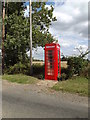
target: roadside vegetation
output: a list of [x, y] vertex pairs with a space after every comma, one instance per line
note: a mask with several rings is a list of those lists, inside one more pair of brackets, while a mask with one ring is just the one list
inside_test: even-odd
[[[84, 59], [80, 57], [70, 57], [66, 58], [67, 60], [67, 67], [65, 67], [61, 68], [61, 76], [58, 76], [58, 81], [59, 81], [56, 85], [51, 88], [52, 89], [57, 90], [55, 91], [60, 91], [74, 93], [78, 93], [79, 95], [88, 96], [88, 85], [90, 77], [90, 62], [86, 59]], [[45, 70], [44, 65], [38, 64], [40, 63], [34, 64], [33, 65], [33, 73], [32, 78], [30, 75], [29, 77], [30, 69], [29, 61], [28, 61], [24, 64], [20, 62], [14, 65], [9, 67], [4, 70], [5, 74], [4, 76], [3, 74], [3, 79], [7, 80], [11, 82], [14, 82], [24, 84], [30, 84], [38, 82], [38, 78], [39, 79], [43, 80], [44, 78], [44, 74]]]
[[61, 68], [61, 77], [60, 75], [59, 80], [66, 80], [72, 78], [74, 76], [79, 76], [84, 77], [88, 79], [90, 78], [90, 71], [89, 73], [90, 69], [90, 61], [88, 61], [88, 60], [81, 57], [70, 57], [66, 58], [67, 60], [67, 68], [63, 68], [65, 67]]
[[65, 81], [60, 81], [55, 85], [51, 88], [55, 90], [57, 91], [60, 91], [74, 93], [78, 93], [80, 95], [88, 96], [88, 79], [84, 77], [74, 77]]
[[[29, 77], [30, 73], [30, 65], [29, 61], [24, 64], [20, 62], [16, 64], [13, 66], [9, 66], [9, 67], [4, 69], [4, 73], [9, 75], [20, 74], [28, 75]], [[44, 65], [42, 65], [38, 63], [37, 64], [33, 64], [32, 68], [33, 66], [33, 72], [32, 76], [37, 78], [40, 79], [44, 79], [44, 75], [45, 69]]]
[[4, 80], [8, 80], [9, 82], [13, 82], [23, 84], [34, 84], [38, 82], [38, 79], [34, 77], [29, 76], [21, 74], [10, 75], [6, 75], [6, 74], [2, 76], [3, 81]]
[[74, 93], [78, 93], [79, 95], [90, 96], [88, 92], [88, 88], [90, 77], [90, 61], [87, 61], [89, 60], [83, 58], [82, 56], [77, 56], [79, 57], [71, 57], [65, 58], [63, 59], [67, 60], [67, 68], [61, 68], [61, 75], [62, 76], [58, 77], [59, 82], [54, 86], [51, 88], [57, 91], [60, 91]]
[[[61, 75], [62, 76], [58, 77], [59, 82], [50, 89], [52, 89], [58, 91], [68, 92], [72, 93], [76, 93], [80, 95], [87, 96], [88, 96], [88, 85], [90, 77], [90, 62], [87, 60], [83, 59], [80, 61], [81, 57], [80, 59], [78, 58], [74, 58], [70, 57], [69, 59], [68, 57], [67, 64], [67, 68], [61, 68]], [[45, 73], [44, 65], [36, 64], [33, 65], [33, 73], [32, 77], [30, 76], [29, 75], [30, 67], [29, 69], [29, 64], [28, 62], [24, 64], [20, 63], [16, 64], [13, 66], [8, 67], [8, 69], [5, 69], [5, 75], [2, 76], [2, 78], [11, 82], [14, 82], [22, 84], [32, 84], [37, 83], [39, 79], [43, 80], [44, 78], [44, 71]]]
[[[30, 59], [28, 55], [27, 56], [27, 52], [29, 52], [30, 48], [29, 41], [30, 43], [30, 23], [29, 16], [24, 17], [24, 11], [26, 8], [25, 3], [19, 2], [21, 3], [8, 3], [8, 6], [6, 2], [5, 9], [6, 10], [5, 17], [5, 31], [4, 50], [4, 60], [2, 63], [2, 69], [4, 76], [3, 74], [2, 78], [11, 82], [14, 82], [24, 84], [30, 84], [35, 83], [39, 80], [37, 79], [44, 79], [44, 74], [45, 70], [44, 65], [40, 65], [40, 63], [36, 64], [33, 64], [33, 72], [32, 76], [28, 76], [30, 75]], [[74, 56], [68, 57], [63, 56], [62, 61], [66, 61], [67, 62], [67, 66], [61, 68], [61, 75], [57, 78], [59, 82], [53, 87], [54, 88], [52, 89], [65, 91], [79, 93], [85, 95], [89, 94], [88, 93], [87, 84], [88, 86], [88, 81], [90, 78], [90, 61], [87, 59], [85, 59], [85, 56], [90, 53], [88, 50], [84, 53], [79, 48], [80, 55], [73, 57]], [[54, 18], [53, 15], [54, 8], [52, 5], [50, 10], [46, 7], [46, 3], [42, 2], [33, 2], [32, 5], [33, 10], [32, 17], [32, 40], [33, 42], [32, 47], [35, 48], [40, 47], [38, 46], [44, 47], [46, 43], [48, 43], [57, 42], [57, 41], [52, 35], [49, 31], [49, 27], [53, 20], [53, 22], [57, 20], [55, 16]]]

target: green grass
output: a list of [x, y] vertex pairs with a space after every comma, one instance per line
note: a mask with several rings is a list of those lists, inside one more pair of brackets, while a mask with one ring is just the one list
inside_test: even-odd
[[18, 74], [14, 75], [4, 75], [3, 74], [2, 79], [7, 80], [10, 82], [13, 82], [23, 84], [33, 84], [38, 82], [38, 79], [34, 77], [29, 76], [21, 74]]
[[80, 95], [87, 96], [88, 96], [88, 79], [81, 77], [77, 77], [75, 78], [69, 79], [65, 81], [61, 81], [57, 83], [57, 84], [52, 87], [52, 89], [57, 90], [55, 91], [60, 91], [60, 90], [64, 92], [77, 93]]

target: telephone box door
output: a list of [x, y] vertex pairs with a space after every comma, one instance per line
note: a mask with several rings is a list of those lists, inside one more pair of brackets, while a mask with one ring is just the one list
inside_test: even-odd
[[55, 56], [55, 52], [54, 48], [51, 49], [49, 48], [45, 50], [45, 77], [46, 79], [50, 79], [54, 80], [55, 78], [55, 59], [54, 61]]

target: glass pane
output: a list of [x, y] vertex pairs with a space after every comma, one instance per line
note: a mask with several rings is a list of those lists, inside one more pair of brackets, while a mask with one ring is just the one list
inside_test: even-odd
[[54, 75], [54, 50], [48, 50], [46, 53], [46, 60], [47, 62], [46, 61], [47, 65], [47, 75]]
[[60, 63], [59, 57], [60, 59], [59, 53], [59, 49], [58, 51], [58, 75], [60, 73], [59, 68], [60, 70], [60, 66], [59, 63], [60, 65], [59, 61]]

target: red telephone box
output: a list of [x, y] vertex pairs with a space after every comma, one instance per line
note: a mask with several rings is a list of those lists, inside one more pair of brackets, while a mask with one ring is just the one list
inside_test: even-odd
[[45, 79], [53, 80], [57, 80], [57, 77], [61, 75], [61, 66], [60, 51], [60, 45], [55, 43], [50, 43], [52, 44], [46, 44], [45, 47]]

